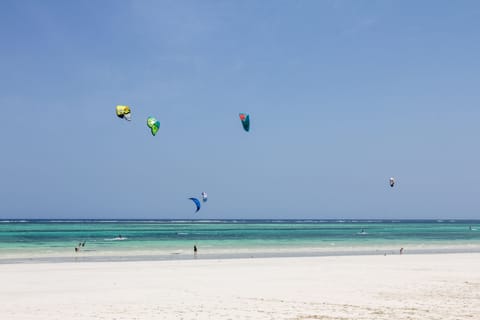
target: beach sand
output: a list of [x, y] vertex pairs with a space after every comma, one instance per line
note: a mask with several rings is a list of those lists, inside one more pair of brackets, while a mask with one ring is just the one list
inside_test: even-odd
[[460, 254], [412, 255], [401, 255], [250, 259], [119, 262], [8, 264], [0, 265], [0, 319], [261, 319], [480, 319], [480, 253]]

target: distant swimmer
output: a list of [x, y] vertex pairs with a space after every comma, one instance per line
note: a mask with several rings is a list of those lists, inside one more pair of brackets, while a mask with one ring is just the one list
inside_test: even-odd
[[360, 233], [359, 231], [357, 234], [360, 235], [367, 235], [368, 233], [364, 231], [366, 230], [362, 228]]
[[81, 246], [84, 247], [85, 247], [86, 241], [84, 241]]

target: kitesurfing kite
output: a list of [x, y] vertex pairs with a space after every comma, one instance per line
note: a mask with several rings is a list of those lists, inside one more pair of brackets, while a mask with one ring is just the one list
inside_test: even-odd
[[392, 176], [389, 180], [390, 187], [394, 187], [395, 183], [395, 180]]
[[151, 130], [152, 135], [155, 136], [158, 131], [160, 127], [160, 122], [153, 117], [148, 117], [147, 121], [147, 125]]
[[116, 108], [116, 115], [120, 118], [122, 118], [126, 120], [131, 121], [131, 111], [129, 107], [127, 106], [121, 105], [117, 105]]
[[242, 123], [243, 129], [247, 132], [249, 131], [250, 127], [250, 122], [249, 115], [245, 113], [240, 113], [239, 116]]
[[196, 209], [195, 213], [199, 211], [201, 206], [200, 201], [196, 198], [189, 198], [189, 200], [191, 200], [195, 203], [196, 207]]
[[207, 202], [208, 196], [206, 192], [202, 192], [201, 196], [202, 194], [202, 200], [203, 202]]

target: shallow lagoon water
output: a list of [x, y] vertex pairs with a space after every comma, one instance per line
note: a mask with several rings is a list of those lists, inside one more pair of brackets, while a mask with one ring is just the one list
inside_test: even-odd
[[[399, 247], [404, 247], [406, 253], [459, 252], [480, 252], [480, 220], [313, 220], [0, 220], [0, 263], [55, 261], [99, 261], [193, 259], [193, 244], [199, 246], [199, 253], [195, 258], [215, 258], [301, 256], [363, 254], [398, 254]], [[87, 244], [76, 253], [73, 248], [83, 241]]]

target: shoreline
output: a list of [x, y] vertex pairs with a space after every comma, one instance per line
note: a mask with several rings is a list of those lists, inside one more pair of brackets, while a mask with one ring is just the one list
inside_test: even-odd
[[[192, 251], [191, 253], [181, 252], [155, 252], [127, 250], [122, 252], [101, 252], [83, 251], [66, 255], [39, 255], [19, 254], [7, 256], [0, 254], [0, 265], [13, 264], [18, 264], [73, 263], [104, 262], [140, 262], [202, 260], [223, 260], [277, 258], [298, 258], [321, 257], [377, 256], [383, 256], [400, 255], [399, 249], [383, 248], [335, 248], [340, 250], [310, 250], [310, 248], [299, 248], [284, 250], [243, 250], [231, 253], [225, 252], [214, 252], [208, 251], [199, 253], [195, 256]], [[472, 244], [471, 246], [453, 246], [445, 247], [413, 248], [405, 247], [402, 255], [420, 255], [459, 254], [480, 253], [480, 246]]]

